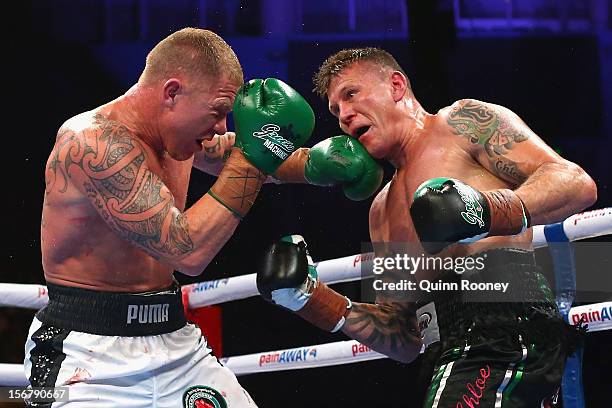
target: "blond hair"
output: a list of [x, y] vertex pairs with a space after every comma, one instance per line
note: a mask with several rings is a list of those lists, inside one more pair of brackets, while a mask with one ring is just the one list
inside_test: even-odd
[[165, 79], [181, 74], [198, 78], [218, 78], [225, 75], [231, 81], [240, 85], [244, 82], [242, 68], [233, 50], [221, 37], [209, 30], [194, 28], [185, 28], [171, 34], [158, 43], [147, 55], [145, 68], [140, 78], [141, 82], [148, 83]]

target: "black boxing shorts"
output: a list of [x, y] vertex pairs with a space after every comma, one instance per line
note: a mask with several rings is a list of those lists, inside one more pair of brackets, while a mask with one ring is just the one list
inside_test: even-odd
[[424, 407], [431, 408], [545, 407], [555, 401], [562, 377], [566, 357], [577, 337], [576, 330], [563, 321], [555, 305], [550, 288], [536, 265], [533, 252], [516, 249], [497, 249], [474, 255], [484, 257], [484, 269], [469, 274], [459, 275], [453, 272], [442, 275], [441, 279], [446, 282], [465, 280], [476, 283], [508, 282], [509, 286], [506, 293], [476, 292], [461, 290], [438, 292], [417, 301], [417, 316], [426, 348], [422, 366], [428, 383]]

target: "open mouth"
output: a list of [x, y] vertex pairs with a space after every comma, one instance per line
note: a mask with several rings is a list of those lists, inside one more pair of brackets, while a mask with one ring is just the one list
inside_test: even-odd
[[355, 137], [358, 139], [370, 129], [370, 126], [363, 126], [358, 128], [357, 128], [354, 133]]

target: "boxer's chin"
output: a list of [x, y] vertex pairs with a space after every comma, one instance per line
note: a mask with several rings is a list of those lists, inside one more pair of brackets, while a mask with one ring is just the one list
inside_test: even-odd
[[383, 159], [387, 156], [387, 152], [385, 150], [384, 146], [377, 143], [373, 139], [365, 138], [362, 144], [366, 150], [373, 158], [378, 159]]
[[195, 153], [195, 148], [194, 151], [186, 152], [188, 151], [177, 151], [171, 150], [173, 151], [167, 151], [168, 155], [174, 160], [179, 161], [184, 161], [189, 159], [193, 157]]
[[374, 150], [376, 151], [369, 152], [371, 156], [375, 159], [380, 160], [384, 159], [389, 155], [385, 153], [378, 150]]

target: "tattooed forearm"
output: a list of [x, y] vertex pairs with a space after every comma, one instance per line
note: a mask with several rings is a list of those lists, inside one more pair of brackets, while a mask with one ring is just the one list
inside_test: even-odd
[[343, 331], [357, 340], [380, 352], [393, 356], [400, 355], [411, 355], [422, 346], [416, 322], [416, 317], [414, 308], [397, 303], [390, 305], [354, 303], [346, 322]]
[[109, 226], [129, 240], [137, 244], [158, 258], [162, 255], [178, 256], [189, 252], [194, 248], [189, 233], [186, 217], [174, 205], [174, 198], [159, 177], [146, 167], [144, 151], [126, 128], [115, 123], [99, 118], [98, 123], [101, 127], [93, 145], [86, 143], [85, 138], [72, 134], [61, 141], [47, 169], [48, 189], [52, 188], [59, 172], [63, 178], [63, 186], [57, 191], [62, 192], [66, 191], [67, 178], [75, 172], [83, 176], [83, 188], [88, 197]]
[[204, 145], [204, 151], [203, 156], [205, 161], [209, 163], [216, 163], [222, 160], [223, 158], [221, 141], [221, 137], [216, 137], [216, 142], [211, 145]]
[[491, 107], [481, 102], [468, 100], [468, 101], [456, 104], [452, 109], [447, 120], [447, 122], [454, 130], [457, 135], [468, 138], [471, 143], [482, 145], [487, 153], [491, 157], [495, 157], [506, 154], [517, 143], [523, 142], [528, 139], [528, 135], [516, 127], [511, 119], [506, 117], [502, 114]]
[[527, 179], [527, 175], [522, 171], [518, 167], [517, 163], [508, 159], [499, 157], [499, 156], [490, 160], [490, 166], [492, 170], [503, 178], [515, 184], [521, 184]]
[[214, 163], [225, 162], [228, 158], [235, 140], [235, 135], [231, 132], [220, 135], [215, 135], [211, 141], [204, 141], [203, 144], [204, 148], [202, 153], [204, 160], [208, 163]]

